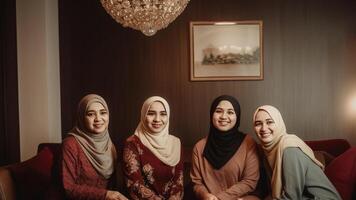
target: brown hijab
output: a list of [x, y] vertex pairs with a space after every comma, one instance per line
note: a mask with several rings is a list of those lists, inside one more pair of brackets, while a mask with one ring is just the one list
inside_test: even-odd
[[108, 107], [105, 101], [101, 96], [94, 94], [89, 94], [82, 98], [78, 105], [77, 116], [77, 125], [67, 134], [74, 136], [76, 140], [85, 154], [89, 161], [96, 170], [100, 175], [107, 179], [110, 177], [114, 170], [114, 165], [116, 158], [116, 151], [114, 146], [110, 138], [109, 133], [106, 127], [105, 131], [99, 134], [94, 134], [88, 131], [87, 130], [84, 124], [84, 120], [87, 110], [91, 104], [96, 102], [102, 104], [105, 109], [109, 113]]
[[275, 123], [276, 127], [274, 140], [267, 144], [262, 143], [261, 145], [268, 162], [269, 166], [272, 171], [271, 183], [272, 191], [272, 195], [273, 199], [279, 199], [282, 193], [282, 162], [284, 149], [291, 147], [297, 147], [307, 155], [312, 161], [323, 169], [324, 167], [315, 157], [311, 148], [307, 145], [301, 139], [295, 135], [287, 134], [285, 125], [282, 117], [278, 109], [272, 106], [268, 105], [264, 105], [256, 109], [253, 118], [253, 123], [254, 125], [257, 113], [262, 110], [268, 113]]

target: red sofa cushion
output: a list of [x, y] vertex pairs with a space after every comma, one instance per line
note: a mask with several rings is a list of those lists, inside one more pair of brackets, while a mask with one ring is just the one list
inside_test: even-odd
[[43, 199], [43, 196], [49, 188], [51, 183], [51, 179], [53, 160], [53, 154], [49, 148], [44, 148], [34, 157], [28, 160], [13, 166], [10, 169], [11, 174], [15, 182], [15, 184], [17, 199]]
[[330, 180], [338, 191], [341, 196], [343, 200], [351, 200], [355, 198], [356, 198], [355, 191], [356, 193], [356, 147], [353, 147], [334, 159], [325, 169], [325, 173]]

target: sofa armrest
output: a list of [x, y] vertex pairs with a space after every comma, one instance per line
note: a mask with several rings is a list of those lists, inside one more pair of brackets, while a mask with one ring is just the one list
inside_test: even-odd
[[14, 183], [12, 178], [10, 172], [7, 167], [0, 167], [0, 199], [3, 200], [14, 200], [16, 199], [16, 195], [15, 190]]

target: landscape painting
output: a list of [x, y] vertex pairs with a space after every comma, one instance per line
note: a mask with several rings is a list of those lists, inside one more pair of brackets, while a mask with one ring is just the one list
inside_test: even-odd
[[202, 81], [233, 80], [262, 80], [263, 78], [262, 30], [262, 21], [236, 21], [232, 22], [190, 22], [190, 44], [191, 64], [190, 69], [192, 81]]

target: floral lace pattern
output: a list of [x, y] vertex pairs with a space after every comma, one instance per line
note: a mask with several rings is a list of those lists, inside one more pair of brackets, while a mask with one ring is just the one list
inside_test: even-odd
[[123, 159], [125, 163], [124, 168], [126, 183], [131, 199], [136, 199], [165, 200], [167, 199], [176, 200], [182, 199], [183, 195], [183, 162], [181, 161], [175, 166], [168, 166], [161, 161], [147, 148], [142, 144], [136, 136], [132, 136], [126, 140], [124, 151]]
[[154, 183], [153, 172], [153, 168], [150, 164], [146, 164], [142, 167], [144, 168], [142, 169], [144, 174], [146, 178], [145, 178], [149, 184], [153, 184]]
[[136, 156], [131, 149], [126, 149], [125, 147], [123, 155], [123, 159], [126, 164], [127, 171], [130, 175], [131, 174], [138, 171], [139, 167], [139, 164], [136, 158]]
[[177, 182], [178, 185], [183, 186], [183, 180], [184, 182], [183, 175], [183, 171], [180, 171], [179, 176]]

